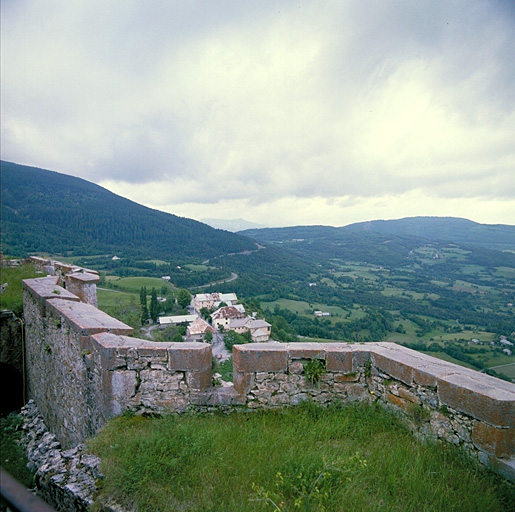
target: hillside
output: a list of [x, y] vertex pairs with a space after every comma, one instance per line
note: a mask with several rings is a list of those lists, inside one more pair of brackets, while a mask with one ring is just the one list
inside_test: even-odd
[[299, 255], [317, 257], [321, 263], [337, 258], [343, 260], [367, 263], [391, 267], [405, 266], [413, 257], [414, 251], [423, 246], [431, 245], [435, 250], [456, 246], [466, 251], [466, 263], [490, 267], [515, 265], [515, 226], [503, 225], [482, 225], [465, 219], [430, 217], [416, 217], [398, 220], [366, 222], [337, 228], [325, 226], [304, 226], [245, 230], [239, 232], [260, 242], [270, 243], [283, 248], [287, 248]]
[[119, 256], [143, 258], [156, 258], [199, 261], [221, 255], [256, 249], [256, 244], [246, 237], [214, 229], [199, 222], [148, 208], [114, 194], [103, 188], [85, 180], [55, 172], [1, 161], [2, 222], [2, 249], [5, 254], [15, 256], [46, 253], [71, 256], [76, 255], [115, 254]]
[[463, 218], [443, 217], [415, 217], [395, 220], [380, 220], [351, 224], [341, 229], [347, 232], [366, 232], [370, 231], [385, 234], [406, 235], [429, 239], [479, 246], [484, 248], [501, 250], [506, 249], [515, 250], [515, 226], [505, 225], [492, 225], [480, 224]]

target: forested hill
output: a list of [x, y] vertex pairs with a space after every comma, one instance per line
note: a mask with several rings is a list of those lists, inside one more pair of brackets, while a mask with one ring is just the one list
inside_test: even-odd
[[280, 228], [251, 229], [238, 232], [260, 241], [281, 243], [318, 241], [323, 240], [339, 241], [344, 243], [359, 240], [364, 234], [374, 241], [387, 240], [392, 234], [402, 239], [411, 238], [419, 241], [452, 242], [462, 245], [474, 246], [497, 250], [515, 250], [515, 226], [507, 225], [494, 225], [480, 224], [466, 219], [447, 217], [415, 217], [396, 220], [379, 220], [367, 222], [357, 223], [341, 227], [317, 226], [300, 226]]
[[112, 193], [97, 185], [82, 179], [55, 172], [1, 161], [1, 225], [2, 251], [9, 256], [22, 256], [45, 253], [67, 255], [115, 254], [121, 256], [160, 258], [168, 260], [190, 258], [195, 261], [226, 254], [257, 249], [255, 242], [243, 236], [212, 228], [199, 222], [148, 208]]
[[395, 220], [380, 220], [351, 224], [340, 229], [346, 232], [366, 232], [370, 231], [385, 234], [416, 236], [422, 238], [483, 247], [489, 249], [504, 250], [502, 249], [515, 250], [515, 226], [505, 225], [491, 225], [477, 223], [463, 218], [445, 217], [415, 217]]

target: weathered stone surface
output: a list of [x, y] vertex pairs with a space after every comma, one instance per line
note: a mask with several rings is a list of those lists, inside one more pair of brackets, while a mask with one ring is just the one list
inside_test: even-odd
[[413, 367], [403, 360], [402, 355], [398, 354], [393, 354], [396, 358], [390, 358], [390, 353], [388, 356], [381, 353], [373, 353], [372, 357], [375, 367], [385, 372], [389, 375], [409, 385], [413, 384]]
[[169, 344], [168, 353], [168, 368], [172, 370], [204, 370], [212, 367], [212, 349], [211, 345], [202, 343], [192, 342], [190, 343], [173, 343]]
[[324, 345], [316, 343], [297, 343], [288, 345], [289, 351], [289, 355], [290, 359], [304, 359], [317, 358], [324, 359], [326, 354], [325, 347]]
[[254, 379], [254, 373], [245, 372], [241, 372], [233, 369], [233, 381], [235, 390], [240, 394], [245, 395], [249, 392], [248, 391], [254, 386], [255, 377]]
[[109, 332], [114, 334], [129, 335], [133, 333], [133, 328], [117, 320], [91, 305], [86, 303], [59, 300], [54, 298], [47, 300], [47, 310], [55, 314], [60, 314], [71, 328], [83, 334], [96, 334], [102, 332]]
[[244, 405], [246, 401], [245, 396], [236, 391], [233, 386], [226, 387], [217, 387], [203, 392], [191, 394], [190, 402], [195, 405], [212, 406], [239, 406]]
[[68, 291], [64, 288], [58, 285], [58, 280], [57, 276], [48, 276], [43, 278], [27, 279], [23, 281], [23, 289], [41, 299], [58, 299], [75, 302], [79, 302], [81, 300], [76, 295]]
[[211, 366], [207, 368], [202, 370], [195, 370], [186, 372], [186, 381], [190, 389], [194, 390], [203, 391], [212, 386], [212, 371]]
[[469, 373], [461, 370], [455, 373], [438, 379], [438, 396], [441, 403], [448, 405], [473, 417], [487, 422], [492, 425], [505, 426], [515, 428], [515, 385], [477, 372]]
[[399, 386], [398, 391], [398, 395], [402, 398], [408, 401], [416, 404], [420, 403], [420, 399], [414, 394], [408, 391], [404, 388]]
[[289, 364], [288, 369], [289, 373], [296, 375], [299, 375], [303, 373], [304, 369], [303, 363], [299, 361], [294, 361]]
[[482, 422], [478, 422], [474, 427], [472, 431], [472, 442], [480, 449], [498, 457], [505, 458], [510, 458], [515, 457], [515, 429], [511, 428], [497, 428]]
[[327, 350], [327, 362], [326, 367], [327, 371], [334, 372], [341, 372], [348, 373], [353, 371], [353, 352], [347, 349], [347, 346], [338, 345], [334, 346], [328, 345]]
[[240, 345], [233, 347], [233, 364], [236, 371], [251, 372], [267, 371], [272, 372], [286, 371], [288, 360], [288, 351], [286, 345], [278, 344], [249, 344], [247, 345]]
[[115, 416], [120, 414], [124, 411], [126, 403], [135, 392], [136, 386], [136, 379], [137, 375], [135, 371], [114, 371], [109, 373], [109, 381], [110, 385], [109, 394], [111, 398], [110, 404], [111, 408], [110, 414]]
[[407, 409], [407, 404], [405, 400], [401, 398], [400, 397], [388, 392], [386, 395], [386, 401], [394, 405], [403, 409]]
[[355, 382], [359, 380], [359, 374], [357, 373], [351, 373], [347, 374], [338, 374], [334, 376], [334, 382], [336, 383], [349, 382]]

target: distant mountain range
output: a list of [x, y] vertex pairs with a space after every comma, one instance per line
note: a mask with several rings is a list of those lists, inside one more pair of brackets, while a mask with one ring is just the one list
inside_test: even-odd
[[2, 161], [1, 166], [1, 232], [2, 250], [6, 255], [17, 256], [46, 253], [53, 255], [71, 255], [116, 254], [120, 256], [146, 258], [156, 258], [200, 261], [222, 255], [257, 249], [255, 242], [244, 236], [214, 229], [200, 222], [151, 209], [119, 196], [97, 185], [82, 179], [55, 172]]
[[238, 232], [260, 241], [283, 243], [330, 240], [348, 242], [364, 235], [371, 237], [380, 235], [379, 239], [385, 240], [390, 235], [416, 238], [419, 242], [425, 240], [429, 241], [452, 242], [457, 244], [482, 247], [486, 249], [499, 250], [515, 250], [515, 226], [507, 225], [494, 225], [480, 224], [466, 219], [450, 217], [413, 217], [396, 220], [380, 220], [351, 224], [343, 227], [313, 226], [304, 226], [277, 228], [253, 229]]
[[[233, 233], [213, 228], [203, 223], [147, 208], [85, 180], [56, 172], [1, 161], [1, 231], [2, 251], [9, 256], [23, 256], [46, 253], [55, 256], [83, 256], [103, 254], [143, 260], [160, 259], [170, 262], [215, 260], [217, 265], [253, 276], [255, 288], [257, 281], [267, 278], [282, 282], [294, 275], [307, 276], [317, 264], [328, 264], [334, 258], [385, 265], [404, 265], [411, 252], [426, 243], [452, 243], [473, 249], [474, 262], [490, 262], [498, 265], [513, 264], [515, 254], [500, 251], [515, 251], [515, 226], [479, 224], [465, 219], [433, 217], [419, 217], [396, 220], [359, 223], [341, 227], [316, 226], [252, 229]], [[258, 251], [256, 241], [268, 247]]]

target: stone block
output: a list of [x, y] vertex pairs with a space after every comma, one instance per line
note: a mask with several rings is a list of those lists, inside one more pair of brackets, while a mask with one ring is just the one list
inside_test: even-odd
[[397, 353], [395, 359], [390, 354], [386, 355], [378, 353], [373, 353], [372, 356], [373, 363], [376, 368], [386, 373], [396, 379], [409, 385], [412, 385], [413, 381], [413, 367], [402, 359], [402, 353]]
[[254, 386], [255, 379], [254, 377], [254, 373], [247, 372], [233, 371], [233, 378], [234, 388], [239, 394], [246, 395], [250, 389]]
[[133, 333], [133, 328], [113, 318], [102, 311], [89, 304], [78, 302], [66, 301], [54, 299], [49, 299], [47, 302], [47, 310], [53, 314], [59, 314], [63, 316], [67, 324], [74, 330], [79, 332], [83, 335], [90, 334], [90, 335], [105, 332], [122, 335], [129, 335]]
[[299, 375], [303, 373], [304, 369], [302, 362], [298, 361], [294, 361], [289, 364], [288, 368], [288, 372], [294, 375]]
[[106, 376], [109, 383], [108, 393], [110, 408], [110, 414], [115, 416], [121, 414], [126, 407], [127, 403], [132, 395], [135, 393], [136, 385], [136, 372], [126, 370], [128, 371], [117, 371], [107, 372]]
[[289, 344], [289, 355], [290, 359], [306, 359], [317, 358], [324, 359], [326, 355], [325, 346], [317, 343], [297, 343], [293, 344]]
[[360, 384], [356, 383], [350, 383], [346, 385], [345, 391], [350, 399], [359, 400], [364, 400], [368, 399], [372, 396], [370, 391], [364, 386]]
[[391, 393], [387, 393], [386, 396], [386, 401], [392, 404], [405, 410], [407, 409], [407, 402], [403, 399], [402, 398]]
[[326, 367], [327, 371], [332, 372], [336, 372], [349, 373], [353, 371], [353, 353], [344, 346], [339, 345], [334, 347], [328, 346], [327, 351], [327, 363]]
[[245, 404], [245, 397], [237, 392], [234, 388], [229, 386], [230, 387], [223, 387], [213, 388], [204, 392], [194, 393], [190, 396], [190, 401], [192, 405], [211, 406], [239, 406]]
[[255, 344], [253, 345], [241, 345], [233, 347], [233, 365], [235, 370], [246, 372], [283, 372], [287, 371], [288, 355], [287, 347], [279, 344]]
[[472, 431], [472, 441], [479, 449], [484, 451], [497, 457], [506, 458], [510, 458], [515, 457], [515, 429], [511, 428], [497, 428], [482, 422], [477, 422]]
[[515, 385], [487, 375], [476, 372], [459, 371], [459, 373], [446, 376], [438, 379], [438, 397], [441, 403], [449, 406], [472, 417], [486, 422], [494, 426], [504, 426], [515, 428]]
[[147, 404], [144, 403], [147, 407], [156, 408], [159, 410], [169, 412], [167, 411], [184, 412], [186, 409], [188, 404], [185, 398], [180, 396], [160, 396], [156, 395], [151, 403]]
[[168, 348], [168, 368], [172, 370], [204, 370], [208, 368], [210, 369], [212, 364], [212, 349], [211, 345], [193, 342], [191, 343], [173, 343], [171, 347]]
[[412, 403], [419, 404], [420, 400], [416, 395], [402, 387], [401, 387], [399, 388], [398, 389], [398, 395], [402, 398]]
[[334, 375], [334, 381], [335, 383], [356, 382], [359, 380], [359, 374], [357, 373], [350, 373], [348, 374], [340, 374]]
[[208, 369], [187, 371], [186, 374], [186, 381], [188, 385], [191, 390], [200, 391], [204, 391], [212, 386], [212, 371], [211, 367], [206, 368]]

